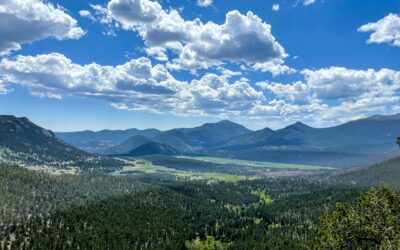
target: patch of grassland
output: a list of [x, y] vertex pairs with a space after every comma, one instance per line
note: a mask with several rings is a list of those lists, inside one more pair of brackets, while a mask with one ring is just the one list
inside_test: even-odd
[[261, 167], [279, 169], [288, 169], [311, 170], [324, 170], [332, 169], [334, 168], [320, 166], [308, 165], [296, 164], [276, 163], [270, 162], [254, 161], [234, 159], [229, 158], [211, 157], [203, 157], [179, 156], [180, 158], [184, 158], [219, 164], [229, 164], [242, 166], [255, 167]]
[[129, 165], [123, 167], [122, 171], [115, 172], [113, 174], [117, 175], [131, 172], [132, 171], [137, 171], [146, 173], [167, 172], [174, 175], [190, 179], [200, 179], [213, 181], [236, 182], [247, 178], [244, 176], [228, 174], [212, 172], [201, 172], [187, 171], [179, 170], [158, 165], [154, 165], [151, 161], [144, 159], [137, 159], [131, 161]]
[[211, 173], [208, 172], [204, 173], [199, 173], [197, 174], [205, 179], [209, 179], [212, 180], [230, 182], [237, 182], [241, 180], [244, 180], [245, 178], [244, 176], [234, 175], [219, 173]]

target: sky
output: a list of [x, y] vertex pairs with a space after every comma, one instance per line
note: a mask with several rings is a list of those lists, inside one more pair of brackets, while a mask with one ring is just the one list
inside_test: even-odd
[[66, 131], [137, 128], [156, 128], [164, 130], [177, 127], [191, 127], [224, 119], [240, 123], [252, 129], [277, 128], [299, 121], [315, 127], [326, 127], [377, 114], [387, 115], [400, 113], [400, 0], [237, 0], [233, 1], [219, 0], [109, 0], [0, 0], [0, 113], [26, 117], [43, 127], [56, 131]]

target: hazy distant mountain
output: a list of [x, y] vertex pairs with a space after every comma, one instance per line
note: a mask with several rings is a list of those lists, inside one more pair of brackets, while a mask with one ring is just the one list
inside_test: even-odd
[[115, 146], [105, 150], [100, 153], [107, 155], [117, 155], [126, 153], [140, 146], [149, 142], [151, 142], [151, 140], [146, 137], [138, 135], [135, 135]]
[[372, 117], [353, 121], [334, 127], [317, 129], [298, 123], [280, 130], [276, 131], [280, 137], [295, 144], [311, 147], [315, 147], [335, 151], [351, 153], [384, 153], [391, 150], [396, 147], [395, 142], [396, 136], [400, 135], [400, 118], [399, 114], [394, 116], [378, 116]]
[[167, 145], [161, 143], [153, 142], [148, 142], [132, 150], [125, 154], [123, 155], [128, 156], [135, 156], [154, 155], [179, 155], [178, 151], [171, 147]]
[[75, 132], [58, 132], [54, 134], [62, 140], [76, 147], [91, 153], [101, 153], [110, 148], [116, 146], [126, 140], [134, 136], [142, 136], [148, 138], [152, 138], [156, 136], [162, 132], [156, 129], [150, 129], [140, 130], [133, 128], [132, 129], [122, 130], [103, 130], [95, 132], [90, 130]]
[[181, 152], [192, 153], [215, 145], [220, 142], [225, 141], [236, 136], [248, 133], [250, 130], [241, 125], [225, 120], [215, 123], [206, 123], [201, 126], [192, 128], [187, 128], [173, 129], [162, 133], [155, 137], [154, 140], [171, 146]]
[[255, 160], [268, 160], [284, 162], [328, 165], [338, 167], [359, 165], [377, 162], [388, 157], [395, 155], [397, 151], [395, 142], [396, 136], [400, 136], [400, 115], [395, 115], [391, 116], [375, 116], [368, 118], [352, 121], [338, 126], [326, 128], [314, 128], [299, 122], [278, 130], [265, 129], [251, 132], [235, 137], [212, 149], [208, 154], [230, 157], [243, 158]]
[[75, 148], [56, 138], [53, 132], [42, 128], [29, 121], [26, 117], [18, 118], [14, 116], [4, 115], [0, 117], [0, 161], [11, 163], [15, 163], [29, 165], [47, 165], [60, 168], [73, 166], [87, 169], [93, 167], [106, 168], [118, 166], [121, 162], [103, 157], [96, 157], [86, 152]]

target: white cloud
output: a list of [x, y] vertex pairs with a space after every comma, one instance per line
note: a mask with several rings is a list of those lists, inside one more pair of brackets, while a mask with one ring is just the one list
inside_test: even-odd
[[47, 38], [54, 38], [58, 40], [71, 39], [78, 39], [86, 33], [81, 28], [77, 26], [77, 21], [66, 13], [61, 7], [39, 0], [8, 0], [6, 1], [0, 1], [0, 54], [4, 55], [14, 50], [19, 50], [22, 44], [31, 42]]
[[394, 105], [396, 106], [392, 106], [391, 109], [394, 113], [400, 113], [400, 105]]
[[319, 125], [331, 125], [367, 115], [377, 111], [395, 111], [400, 101], [400, 71], [386, 69], [374, 70], [358, 70], [334, 67], [311, 70], [307, 69], [300, 72], [304, 79], [292, 83], [258, 82], [255, 87], [239, 73], [220, 67], [216, 68], [221, 74], [206, 74], [199, 78], [189, 81], [178, 81], [163, 64], [154, 64], [147, 58], [141, 57], [116, 66], [101, 65], [94, 63], [83, 65], [76, 64], [61, 54], [54, 53], [34, 56], [18, 56], [11, 58], [3, 58], [0, 62], [0, 93], [8, 92], [13, 85], [25, 86], [33, 95], [41, 97], [60, 98], [69, 95], [100, 99], [108, 103], [114, 108], [130, 110], [144, 110], [154, 112], [166, 112], [177, 115], [214, 115], [218, 116], [235, 115], [243, 117], [280, 117], [286, 122], [300, 119]]
[[307, 6], [308, 5], [314, 4], [316, 1], [317, 0], [304, 0], [303, 3], [303, 4]]
[[395, 111], [391, 107], [398, 104], [400, 100], [400, 71], [396, 71], [387, 69], [373, 70], [374, 69], [360, 70], [348, 69], [341, 67], [331, 67], [315, 70], [304, 70], [300, 73], [304, 76], [304, 81], [298, 81], [290, 84], [276, 83], [264, 81], [256, 84], [262, 89], [271, 92], [274, 99], [267, 104], [263, 103], [254, 107], [251, 113], [255, 115], [278, 115], [288, 117], [301, 117], [302, 120], [307, 119], [317, 125], [333, 125], [339, 122], [344, 122], [371, 114], [378, 111], [386, 111], [390, 110]]
[[384, 93], [389, 92], [391, 93], [400, 86], [400, 72], [387, 69], [382, 69], [378, 71], [372, 69], [364, 70], [354, 70], [341, 67], [331, 67], [317, 70], [303, 70], [302, 73], [305, 77], [307, 85], [308, 85], [318, 99], [328, 99], [351, 98], [357, 98], [368, 93]]
[[93, 63], [85, 65], [76, 64], [61, 54], [54, 53], [35, 56], [18, 56], [14, 59], [3, 58], [0, 62], [0, 81], [9, 84], [16, 84], [24, 86], [34, 95], [44, 97], [61, 98], [65, 95], [71, 95], [102, 99], [110, 103], [113, 107], [121, 109], [149, 110], [155, 112], [170, 112], [176, 114], [214, 114], [219, 115], [224, 114], [245, 112], [264, 99], [262, 92], [257, 91], [245, 80], [240, 80], [229, 84], [228, 80], [235, 72], [226, 72], [222, 75], [208, 74], [197, 80], [186, 82], [176, 80], [162, 64], [153, 65], [149, 59], [144, 57], [132, 60], [117, 66], [104, 66]]
[[197, 5], [201, 7], [206, 7], [210, 6], [213, 2], [213, 0], [197, 0]]
[[189, 109], [198, 109], [203, 112], [212, 113], [210, 114], [217, 113], [246, 112], [259, 102], [265, 99], [262, 93], [257, 91], [245, 80], [240, 80], [230, 84], [228, 83], [226, 78], [212, 74], [207, 74], [199, 80], [193, 80], [190, 84], [190, 91], [194, 98], [192, 104], [194, 106]]
[[225, 62], [256, 63], [276, 62], [282, 64], [287, 55], [284, 49], [276, 40], [271, 31], [271, 26], [249, 11], [245, 16], [238, 11], [231, 11], [226, 14], [226, 21], [222, 24], [217, 24], [211, 21], [204, 23], [199, 19], [189, 20], [184, 20], [178, 11], [172, 9], [167, 11], [163, 9], [159, 3], [148, 0], [111, 0], [105, 8], [98, 6], [93, 6], [102, 16], [103, 23], [110, 23], [109, 19], [113, 20], [125, 30], [132, 30], [138, 33], [143, 39], [147, 48], [145, 50], [149, 55], [165, 61], [167, 57], [166, 51], [171, 50], [176, 57], [168, 62], [168, 66], [172, 69], [193, 69], [215, 67]]
[[10, 91], [5, 84], [4, 85], [2, 81], [0, 81], [0, 94], [5, 94], [9, 92]]
[[279, 98], [283, 98], [295, 104], [302, 105], [310, 104], [311, 102], [312, 97], [310, 96], [309, 89], [308, 85], [299, 81], [292, 84], [285, 84], [263, 81], [265, 82], [258, 82], [256, 85], [260, 87], [265, 90], [269, 90], [270, 91]]
[[80, 10], [79, 12], [80, 16], [88, 18], [93, 21], [95, 21], [95, 19], [92, 14], [89, 10]]
[[262, 72], [269, 72], [274, 76], [285, 74], [290, 74], [295, 73], [298, 71], [288, 66], [283, 64], [283, 60], [276, 60], [272, 61], [263, 63], [255, 63], [249, 66], [254, 70], [256, 70]]
[[275, 11], [279, 11], [280, 9], [280, 5], [278, 4], [273, 4], [272, 6], [272, 10]]
[[360, 32], [372, 32], [367, 42], [370, 43], [387, 43], [391, 44], [395, 46], [400, 46], [400, 16], [392, 13], [374, 23], [369, 23], [362, 26], [357, 30]]

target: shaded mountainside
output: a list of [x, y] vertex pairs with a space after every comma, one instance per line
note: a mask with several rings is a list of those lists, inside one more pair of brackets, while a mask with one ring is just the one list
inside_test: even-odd
[[250, 132], [230, 139], [212, 148], [206, 153], [211, 155], [244, 159], [293, 163], [313, 164], [337, 167], [348, 167], [366, 165], [384, 160], [395, 156], [397, 152], [395, 140], [396, 136], [400, 135], [400, 115], [394, 115], [392, 116], [375, 116], [346, 123], [338, 126], [326, 128], [314, 128], [300, 122], [291, 125], [275, 131], [268, 128], [262, 130]]
[[154, 138], [155, 141], [162, 143], [167, 144], [179, 151], [186, 153], [190, 153], [197, 152], [210, 147], [235, 136], [241, 135], [250, 132], [250, 130], [241, 125], [225, 120], [215, 123], [206, 123], [201, 126], [192, 128], [187, 128], [173, 129], [162, 133]]
[[26, 117], [20, 118], [12, 116], [0, 116], [0, 161], [4, 162], [28, 165], [45, 165], [62, 168], [67, 167], [78, 167], [82, 169], [100, 168], [98, 169], [112, 168], [120, 166], [122, 162], [110, 158], [94, 156], [81, 150], [75, 148], [56, 138], [53, 132], [42, 128], [29, 121]]
[[105, 150], [101, 152], [102, 154], [109, 155], [115, 155], [124, 154], [144, 144], [151, 142], [151, 140], [146, 137], [138, 135], [135, 135], [124, 141], [118, 145]]
[[155, 142], [148, 142], [132, 150], [127, 153], [123, 154], [125, 156], [135, 156], [154, 155], [176, 155], [180, 154], [173, 148], [165, 144], [163, 144]]
[[44, 155], [47, 157], [53, 157], [62, 160], [67, 160], [78, 157], [89, 156], [89, 154], [85, 152], [70, 146], [55, 137], [53, 132], [42, 128], [34, 124], [24, 117], [20, 118], [12, 116], [0, 116], [0, 147], [6, 147], [12, 151], [30, 154]]
[[376, 116], [369, 118], [352, 121], [338, 126], [325, 128], [314, 128], [300, 122], [296, 123], [275, 131], [268, 128], [262, 130], [249, 132], [249, 133], [232, 138], [218, 147], [222, 149], [235, 146], [239, 148], [251, 148], [263, 146], [275, 146], [277, 145], [311, 147], [318, 148], [325, 151], [330, 151], [352, 153], [361, 153], [374, 152], [380, 147], [380, 153], [392, 150], [395, 146], [395, 140], [396, 136], [400, 135], [400, 115], [393, 116]]
[[102, 153], [106, 150], [113, 147], [134, 136], [142, 136], [148, 138], [152, 138], [156, 136], [162, 132], [156, 129], [149, 129], [141, 130], [133, 128], [134, 129], [120, 130], [103, 130], [95, 132], [87, 130], [88, 131], [70, 132], [58, 132], [54, 134], [62, 140], [76, 147], [91, 153]]

